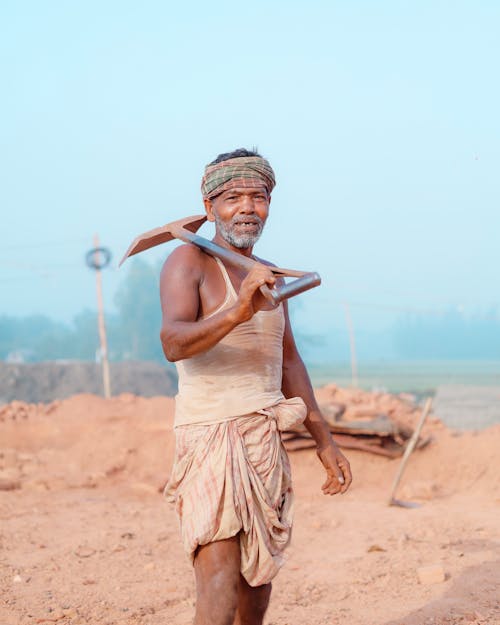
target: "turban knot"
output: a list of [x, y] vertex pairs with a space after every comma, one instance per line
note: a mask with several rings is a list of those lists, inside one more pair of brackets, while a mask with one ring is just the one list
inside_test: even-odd
[[224, 191], [235, 187], [248, 188], [256, 188], [264, 186], [269, 194], [275, 186], [275, 176], [272, 168], [267, 160], [258, 156], [251, 157], [237, 157], [206, 166], [201, 185], [201, 191], [204, 199], [212, 199]]

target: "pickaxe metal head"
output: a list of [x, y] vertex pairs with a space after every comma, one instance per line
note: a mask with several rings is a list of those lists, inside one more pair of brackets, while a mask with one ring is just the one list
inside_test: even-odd
[[182, 239], [182, 231], [187, 230], [195, 234], [207, 219], [207, 215], [195, 215], [184, 218], [146, 232], [136, 237], [124, 255], [119, 264], [120, 267], [128, 257], [163, 243], [176, 239]]

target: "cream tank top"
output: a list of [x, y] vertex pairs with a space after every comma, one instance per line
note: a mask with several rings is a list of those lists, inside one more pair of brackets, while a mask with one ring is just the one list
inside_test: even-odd
[[[270, 407], [284, 399], [281, 389], [282, 377], [284, 318], [283, 308], [281, 303], [276, 309], [265, 311], [258, 311], [249, 321], [239, 324], [211, 349], [175, 363], [178, 371], [178, 393], [175, 398], [176, 402], [174, 426], [211, 424], [224, 421]], [[209, 318], [217, 313], [230, 307], [235, 303], [237, 296], [228, 274], [220, 259], [215, 258], [223, 276], [226, 287], [226, 296], [222, 304], [205, 318]]]

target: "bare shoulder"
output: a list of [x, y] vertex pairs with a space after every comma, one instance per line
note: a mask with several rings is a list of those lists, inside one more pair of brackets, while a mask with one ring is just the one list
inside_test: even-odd
[[185, 244], [176, 248], [167, 258], [162, 268], [161, 277], [162, 282], [169, 279], [169, 277], [186, 277], [192, 280], [199, 280], [202, 275], [205, 259], [205, 255], [197, 246], [190, 244]]

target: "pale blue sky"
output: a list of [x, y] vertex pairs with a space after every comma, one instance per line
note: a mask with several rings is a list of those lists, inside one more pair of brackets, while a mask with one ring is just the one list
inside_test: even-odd
[[[0, 65], [3, 92], [0, 101], [2, 248], [0, 252], [0, 314], [25, 315], [38, 312], [69, 321], [82, 307], [95, 307], [94, 279], [82, 262], [96, 230], [118, 260], [132, 238], [147, 229], [202, 210], [199, 183], [204, 165], [222, 151], [255, 145], [272, 162], [277, 176], [270, 221], [256, 252], [284, 266], [319, 271], [324, 285], [302, 297], [301, 322], [320, 332], [343, 322], [342, 301], [350, 302], [357, 327], [383, 327], [402, 309], [438, 311], [461, 306], [466, 314], [499, 304], [500, 89], [498, 80], [500, 8], [498, 1], [333, 1], [323, 2], [123, 2], [2, 2], [0, 8]], [[108, 270], [104, 277], [108, 309], [125, 268]], [[149, 260], [164, 255], [173, 247], [166, 246], [143, 255]], [[210, 237], [209, 226], [199, 232]]]

